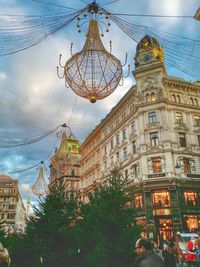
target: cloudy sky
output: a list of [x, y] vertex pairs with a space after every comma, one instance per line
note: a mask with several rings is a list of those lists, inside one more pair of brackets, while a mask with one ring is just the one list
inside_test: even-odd
[[[76, 25], [73, 23], [68, 25], [56, 34], [37, 45], [16, 54], [0, 57], [0, 139], [13, 141], [17, 138], [22, 139], [36, 136], [55, 128], [60, 124], [67, 123], [71, 128], [75, 137], [82, 142], [90, 132], [105, 116], [135, 82], [132, 75], [125, 79], [124, 86], [118, 87], [114, 93], [105, 99], [92, 104], [87, 100], [78, 97], [69, 89], [65, 88], [64, 81], [57, 78], [56, 69], [58, 62], [59, 54], [63, 53], [63, 61], [70, 58], [70, 42], [74, 43], [73, 49], [74, 53], [80, 50], [84, 43], [85, 35], [77, 32]], [[29, 193], [30, 184], [34, 183], [38, 175], [38, 168], [33, 168], [27, 171], [18, 172], [44, 161], [47, 168], [46, 178], [48, 182], [48, 172], [49, 160], [60, 140], [56, 133], [41, 141], [30, 145], [14, 148], [0, 148], [0, 172], [20, 180], [20, 191], [25, 201]], [[99, 0], [100, 4], [114, 13], [149, 14], [168, 15], [185, 15], [193, 16], [200, 4], [200, 0], [150, 0], [121, 0], [105, 5], [110, 0]], [[0, 0], [0, 20], [2, 14], [23, 15], [48, 15], [64, 13], [67, 9], [45, 4], [45, 2], [80, 9], [91, 1], [71, 0], [64, 1], [60, 0], [40, 0], [44, 4], [31, 0]], [[164, 31], [191, 38], [200, 39], [200, 22], [191, 19], [131, 17], [136, 23], [146, 25], [160, 31]], [[134, 70], [134, 58], [136, 43], [115, 26], [111, 25], [110, 32], [103, 39], [104, 46], [109, 50], [109, 40], [112, 39], [112, 53], [123, 62], [126, 52], [128, 52], [128, 60]], [[168, 68], [168, 74], [182, 77], [188, 80], [192, 80], [192, 78], [175, 69]], [[35, 197], [31, 194], [33, 201]]]

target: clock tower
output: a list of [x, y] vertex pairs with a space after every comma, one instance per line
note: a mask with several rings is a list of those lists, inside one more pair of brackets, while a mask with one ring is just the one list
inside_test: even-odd
[[137, 84], [137, 92], [140, 96], [140, 100], [145, 98], [145, 96], [148, 92], [148, 90], [151, 95], [153, 89], [153, 94], [155, 94], [157, 99], [164, 96], [163, 78], [166, 76], [166, 69], [164, 63], [164, 53], [163, 48], [155, 38], [148, 35], [145, 35], [140, 41], [136, 47], [135, 64], [135, 69], [133, 73]]

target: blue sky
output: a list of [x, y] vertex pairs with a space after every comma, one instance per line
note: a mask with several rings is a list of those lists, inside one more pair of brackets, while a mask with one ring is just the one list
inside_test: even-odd
[[[0, 57], [0, 127], [1, 138], [6, 136], [10, 138], [23, 138], [42, 133], [54, 128], [63, 123], [68, 123], [77, 139], [81, 142], [88, 134], [105, 116], [135, 82], [131, 73], [125, 81], [123, 87], [118, 87], [114, 93], [109, 97], [94, 104], [89, 103], [89, 101], [76, 96], [71, 90], [64, 87], [64, 80], [60, 80], [57, 76], [56, 71], [56, 67], [58, 64], [59, 53], [63, 53], [63, 59], [67, 60], [70, 56], [70, 42], [74, 43], [73, 49], [74, 53], [80, 50], [84, 44], [85, 34], [79, 34], [76, 29], [76, 22], [68, 25], [64, 29], [53, 36], [48, 38], [39, 44], [33, 47], [16, 54]], [[29, 192], [29, 186], [37, 178], [38, 172], [37, 168], [24, 172], [11, 174], [10, 172], [24, 169], [32, 166], [43, 160], [47, 168], [46, 179], [48, 182], [48, 167], [50, 163], [49, 159], [56, 147], [59, 143], [60, 139], [55, 134], [50, 137], [31, 145], [16, 148], [4, 149], [0, 149], [0, 173], [7, 174], [14, 178], [19, 179], [20, 183], [20, 192], [25, 200]], [[194, 15], [200, 3], [200, 0], [150, 0], [121, 0], [104, 6], [113, 12], [118, 13], [150, 14], [169, 15]], [[156, 30], [164, 31], [194, 39], [200, 40], [200, 22], [190, 19], [164, 18], [155, 18], [133, 17], [132, 20], [139, 24], [143, 24]], [[67, 10], [53, 6], [42, 4], [29, 0], [0, 0], [0, 14], [26, 15], [46, 15], [63, 13]], [[112, 53], [116, 56], [123, 62], [126, 52], [128, 52], [128, 60], [131, 65], [131, 70], [134, 70], [134, 58], [136, 43], [112, 23], [110, 32], [103, 37], [103, 42], [106, 49], [109, 49], [109, 41], [111, 38], [113, 43]], [[85, 6], [85, 2], [90, 4], [90, 1], [84, 0], [84, 2], [78, 0], [57, 0], [51, 1], [45, 0], [44, 2], [67, 6], [80, 9]], [[175, 69], [168, 69], [168, 74], [181, 77], [189, 81], [193, 78]], [[103, 0], [98, 2], [102, 5], [109, 2], [109, 0]], [[35, 201], [35, 197], [31, 194], [31, 198]]]

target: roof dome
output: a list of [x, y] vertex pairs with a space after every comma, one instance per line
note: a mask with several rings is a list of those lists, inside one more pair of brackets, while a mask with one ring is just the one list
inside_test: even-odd
[[156, 38], [152, 37], [148, 35], [145, 35], [140, 41], [137, 46], [136, 49], [136, 50], [138, 53], [140, 49], [145, 49], [150, 50], [148, 49], [158, 48], [160, 49], [161, 47], [159, 43]]

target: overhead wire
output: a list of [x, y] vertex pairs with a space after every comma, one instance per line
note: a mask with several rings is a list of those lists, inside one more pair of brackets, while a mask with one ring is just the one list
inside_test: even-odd
[[33, 0], [31, 1], [36, 2], [42, 4], [49, 5], [57, 7], [59, 7], [72, 10], [77, 10], [77, 9], [65, 6], [52, 3], [47, 2], [45, 1], [37, 0]]

